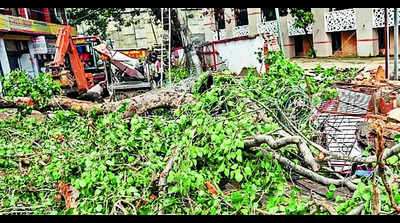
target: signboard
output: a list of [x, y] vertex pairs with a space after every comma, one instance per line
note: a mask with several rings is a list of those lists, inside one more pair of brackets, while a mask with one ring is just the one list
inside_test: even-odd
[[25, 19], [20, 17], [8, 16], [9, 27], [10, 31], [21, 31], [32, 30], [32, 20]]
[[48, 54], [56, 54], [56, 39], [46, 39], [47, 53]]
[[36, 20], [32, 21], [32, 31], [42, 33], [50, 33], [50, 27], [47, 22], [35, 21]]
[[33, 53], [36, 54], [46, 54], [47, 52], [47, 48], [45, 36], [38, 36], [40, 37], [33, 38], [32, 41]]
[[116, 50], [132, 58], [138, 59], [143, 57], [147, 56], [148, 52], [147, 50]]
[[0, 14], [0, 30], [8, 30], [8, 26], [7, 17], [4, 15]]
[[[61, 25], [39, 21], [27, 19], [20, 17], [11, 16], [7, 15], [1, 15], [0, 13], [0, 30], [5, 30], [10, 31], [30, 33], [37, 34], [49, 34], [56, 35], [59, 27], [64, 26], [62, 25]], [[77, 31], [76, 27], [72, 27], [72, 36], [76, 36], [77, 35]]]

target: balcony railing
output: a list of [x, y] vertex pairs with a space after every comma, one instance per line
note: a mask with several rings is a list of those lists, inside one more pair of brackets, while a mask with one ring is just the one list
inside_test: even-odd
[[[303, 29], [301, 28], [296, 28], [292, 25], [295, 23], [295, 19], [288, 19], [287, 22], [288, 32], [288, 36], [305, 35], [305, 33]], [[307, 30], [307, 34], [312, 34], [312, 25], [310, 25], [305, 29]]]
[[249, 35], [249, 26], [247, 25], [243, 25], [241, 26], [237, 26], [233, 28], [233, 37], [238, 37], [245, 36]]
[[355, 10], [353, 9], [347, 9], [345, 10], [341, 10], [329, 12], [325, 13], [325, 31], [328, 32], [335, 32], [340, 31], [355, 30], [356, 28], [356, 21]]
[[[379, 28], [384, 27], [384, 8], [374, 8], [373, 11], [373, 28]], [[394, 8], [389, 8], [388, 11], [388, 26], [394, 26]], [[398, 9], [398, 18], [399, 20], [400, 18], [400, 9]]]
[[257, 29], [258, 33], [262, 34], [264, 33], [268, 33], [276, 36], [280, 35], [278, 33], [278, 27], [277, 20], [272, 20], [274, 21], [268, 21], [260, 23], [257, 25]]

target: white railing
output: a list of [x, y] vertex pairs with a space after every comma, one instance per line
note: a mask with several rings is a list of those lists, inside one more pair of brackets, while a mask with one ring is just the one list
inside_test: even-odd
[[248, 36], [249, 34], [249, 27], [248, 25], [244, 25], [242, 26], [237, 26], [233, 28], [233, 37], [235, 37]]
[[[305, 33], [303, 29], [301, 28], [296, 28], [292, 25], [295, 23], [295, 19], [293, 18], [287, 20], [288, 34], [288, 36], [305, 35]], [[312, 24], [311, 24], [305, 29], [307, 30], [307, 34], [312, 34]]]
[[356, 28], [356, 21], [355, 10], [353, 9], [348, 9], [344, 10], [340, 10], [336, 11], [328, 12], [325, 13], [325, 31], [328, 32], [335, 32], [340, 31], [355, 30]]
[[277, 36], [279, 36], [278, 31], [278, 27], [277, 20], [272, 20], [274, 21], [268, 21], [260, 23], [257, 25], [257, 29], [258, 33], [262, 34], [267, 33]]
[[[373, 28], [377, 28], [384, 27], [384, 8], [374, 8], [373, 11]], [[394, 24], [394, 8], [389, 8], [388, 11], [388, 26], [393, 26]], [[398, 18], [399, 20], [400, 18], [400, 9], [398, 9]]]

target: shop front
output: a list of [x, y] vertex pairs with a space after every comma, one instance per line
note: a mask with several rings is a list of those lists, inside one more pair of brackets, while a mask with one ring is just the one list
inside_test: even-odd
[[[2, 73], [8, 73], [16, 69], [20, 69], [25, 71], [30, 75], [38, 74], [40, 72], [46, 72], [46, 65], [53, 60], [56, 50], [56, 36], [58, 28], [63, 25], [55, 24], [32, 20], [19, 17], [4, 15], [0, 15], [0, 64]], [[73, 36], [76, 36], [76, 28], [73, 26]]]
[[37, 63], [39, 72], [49, 72], [48, 68], [47, 68], [49, 63], [53, 61], [56, 51], [56, 41], [55, 37], [43, 36], [39, 36], [32, 39], [32, 46], [34, 57]]
[[17, 70], [18, 69], [26, 71], [29, 75], [33, 75], [36, 73], [34, 68], [35, 64], [34, 58], [32, 56], [30, 52], [29, 45], [31, 41], [31, 37], [27, 36], [16, 35], [5, 35], [3, 37], [5, 52], [6, 59], [8, 60], [9, 71]]

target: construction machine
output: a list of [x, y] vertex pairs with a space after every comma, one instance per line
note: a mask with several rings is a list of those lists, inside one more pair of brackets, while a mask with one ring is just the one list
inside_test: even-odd
[[49, 68], [51, 68], [54, 80], [60, 83], [62, 88], [67, 88], [73, 91], [77, 90], [79, 94], [80, 93], [84, 93], [94, 86], [94, 78], [92, 73], [86, 73], [84, 67], [84, 63], [82, 62], [72, 37], [72, 26], [63, 26], [58, 29], [57, 34], [57, 38], [56, 45], [57, 49], [55, 57], [53, 62], [49, 64]]

